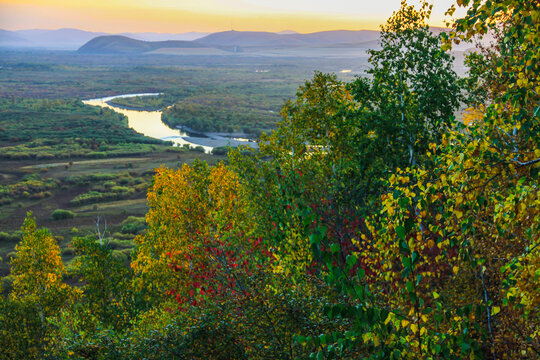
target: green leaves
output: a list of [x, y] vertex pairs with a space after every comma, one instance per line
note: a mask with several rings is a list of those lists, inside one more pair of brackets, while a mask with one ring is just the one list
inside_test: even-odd
[[405, 228], [403, 226], [399, 225], [400, 226], [396, 226], [396, 232], [400, 240], [405, 240]]
[[346, 260], [347, 265], [351, 268], [355, 265], [358, 259], [357, 258], [355, 255], [347, 255]]

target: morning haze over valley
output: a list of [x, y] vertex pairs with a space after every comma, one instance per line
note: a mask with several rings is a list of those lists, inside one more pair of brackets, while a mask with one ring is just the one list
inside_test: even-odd
[[539, 8], [535, 2], [515, 0], [391, 0], [369, 1], [267, 0], [92, 0], [0, 0], [0, 359], [534, 359], [540, 354], [539, 240], [540, 202]]

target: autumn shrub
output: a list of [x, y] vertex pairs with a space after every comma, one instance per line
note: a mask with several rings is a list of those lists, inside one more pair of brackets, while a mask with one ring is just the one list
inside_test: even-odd
[[122, 224], [122, 227], [121, 232], [127, 234], [137, 234], [141, 232], [145, 229], [147, 228], [146, 222], [144, 218], [142, 217], [129, 216], [129, 217], [122, 221], [121, 226]]
[[115, 239], [114, 238], [108, 240], [108, 246], [112, 248], [113, 249], [118, 249], [133, 248], [134, 246], [134, 244], [132, 240], [130, 239], [125, 240]]
[[76, 214], [69, 210], [57, 209], [56, 210], [55, 209], [51, 215], [51, 218], [54, 220], [58, 220], [71, 219], [75, 217], [77, 215]]

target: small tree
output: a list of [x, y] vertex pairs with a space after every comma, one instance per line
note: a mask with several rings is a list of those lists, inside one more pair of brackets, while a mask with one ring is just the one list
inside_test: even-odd
[[14, 276], [13, 291], [11, 295], [13, 299], [28, 300], [34, 302], [39, 309], [43, 324], [45, 317], [53, 314], [69, 300], [74, 293], [73, 289], [62, 282], [63, 276], [66, 272], [64, 265], [60, 256], [60, 249], [47, 229], [37, 229], [34, 216], [29, 212], [23, 224], [22, 229], [23, 236], [20, 244], [16, 245], [17, 256], [12, 260], [11, 274]]
[[10, 297], [0, 303], [0, 307], [7, 310], [0, 317], [0, 334], [10, 331], [11, 335], [5, 337], [0, 345], [8, 347], [7, 353], [12, 355], [12, 358], [41, 358], [43, 350], [49, 340], [50, 328], [46, 319], [53, 316], [73, 301], [78, 292], [63, 282], [63, 277], [66, 271], [60, 256], [60, 249], [47, 229], [38, 230], [32, 213], [29, 211], [22, 227], [22, 240], [16, 247], [16, 256], [11, 262], [11, 274], [14, 278], [13, 287]]

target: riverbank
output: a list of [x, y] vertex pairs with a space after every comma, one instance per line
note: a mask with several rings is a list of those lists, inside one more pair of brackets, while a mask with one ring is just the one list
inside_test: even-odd
[[247, 146], [256, 149], [258, 146], [255, 139], [249, 134], [241, 132], [230, 133], [222, 132], [200, 132], [181, 125], [176, 127], [179, 130], [188, 134], [188, 136], [184, 136], [183, 139], [191, 143], [202, 146], [215, 148], [216, 147], [230, 147]]
[[210, 147], [214, 148], [219, 147], [230, 147], [247, 146], [254, 149], [258, 149], [258, 144], [252, 140], [243, 139], [241, 140], [233, 138], [213, 135], [211, 133], [207, 133], [207, 137], [183, 137], [183, 139], [191, 143], [205, 147]]

